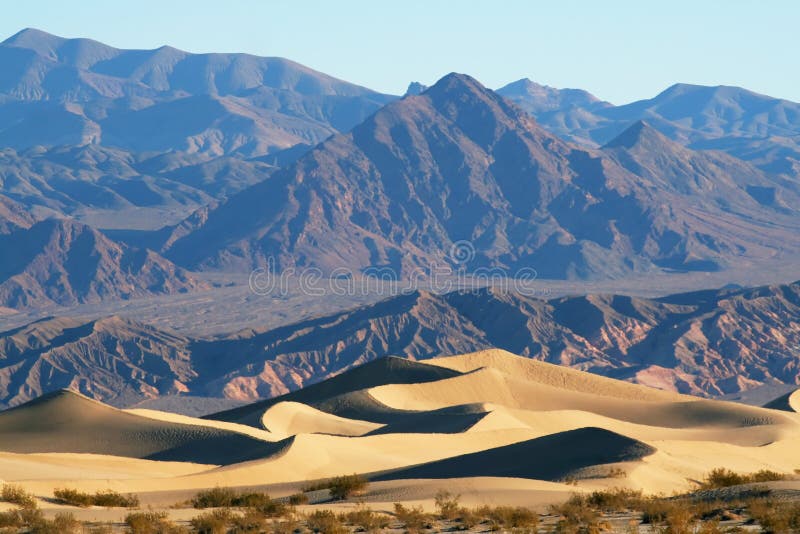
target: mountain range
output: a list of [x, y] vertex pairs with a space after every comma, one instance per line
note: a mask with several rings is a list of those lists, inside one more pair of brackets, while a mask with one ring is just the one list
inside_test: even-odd
[[192, 54], [166, 46], [153, 50], [120, 50], [89, 39], [66, 39], [33, 29], [26, 29], [0, 43], [0, 64], [4, 66], [0, 81], [0, 145], [21, 149], [39, 145], [66, 145], [101, 144], [138, 152], [147, 151], [165, 152], [173, 150], [217, 156], [227, 154], [263, 155], [301, 143], [315, 143], [338, 131], [349, 129], [392, 98], [336, 79], [281, 58], [265, 58], [242, 54]]
[[800, 183], [778, 179], [743, 161], [717, 152], [693, 151], [671, 141], [644, 122], [635, 123], [599, 150], [572, 145], [549, 133], [518, 108], [467, 75], [450, 74], [420, 94], [388, 104], [352, 130], [322, 142], [285, 169], [234, 196], [209, 213], [205, 223], [174, 243], [166, 255], [179, 264], [193, 268], [254, 268], [274, 259], [277, 268], [316, 267], [328, 273], [340, 267], [357, 274], [373, 268], [391, 268], [399, 276], [453, 262], [447, 252], [466, 239], [475, 249], [470, 268], [536, 269], [544, 278], [605, 278], [662, 269], [713, 271], [747, 260], [779, 257], [798, 250]]
[[48, 219], [26, 228], [20, 228], [0, 237], [0, 250], [5, 251], [0, 258], [0, 306], [12, 308], [45, 307], [55, 304], [70, 305], [81, 303], [201, 290], [210, 286], [197, 280], [185, 271], [151, 250], [133, 248], [111, 240], [94, 228], [69, 220]]
[[493, 347], [513, 350], [522, 356], [656, 388], [704, 396], [717, 396], [746, 390], [764, 384], [798, 384], [798, 358], [800, 347], [800, 283], [787, 285], [701, 291], [651, 299], [614, 295], [588, 295], [545, 300], [492, 289], [437, 294], [421, 291], [397, 295], [381, 302], [272, 329], [251, 329], [213, 338], [193, 338], [121, 317], [94, 319], [48, 318], [0, 334], [0, 383], [4, 384], [3, 405], [15, 405], [59, 388], [70, 387], [96, 399], [120, 406], [146, 399], [180, 394], [246, 400], [277, 397], [373, 361], [393, 355], [418, 360]]
[[[733, 87], [672, 86], [652, 99], [616, 106], [579, 89], [554, 89], [523, 79], [492, 92], [467, 74], [450, 73], [429, 87], [413, 81], [403, 98], [368, 90], [284, 59], [237, 54], [194, 54], [167, 47], [151, 50], [121, 50], [87, 39], [66, 39], [28, 28], [0, 45], [0, 309], [50, 308], [200, 291], [210, 287], [196, 271], [223, 271], [220, 277], [270, 265], [283, 272], [315, 267], [321, 275], [412, 277], [446, 267], [450, 273], [493, 273], [505, 278], [532, 271], [540, 278], [576, 280], [623, 279], [631, 275], [693, 273], [760, 268], [797, 262], [800, 243], [800, 105]], [[496, 346], [532, 358], [656, 387], [707, 396], [735, 393], [764, 383], [796, 383], [800, 292], [796, 285], [717, 290], [652, 299], [613, 295], [585, 295], [546, 300], [495, 291], [403, 294], [377, 304], [268, 329], [253, 329], [214, 338], [195, 338], [124, 318], [50, 318], [0, 334], [0, 404], [14, 405], [62, 387], [73, 387], [92, 397], [120, 405], [159, 396], [192, 395], [248, 400], [285, 394], [390, 354], [420, 359]]]
[[769, 172], [796, 178], [800, 169], [800, 104], [755, 93], [739, 87], [723, 86], [712, 87], [679, 83], [668, 88], [653, 98], [618, 106], [605, 102], [582, 90], [558, 90], [524, 79], [498, 89], [498, 93], [512, 100], [534, 116], [541, 125], [556, 134], [587, 146], [595, 147], [605, 145], [635, 121], [645, 120], [664, 135], [691, 148], [720, 150], [749, 162]]

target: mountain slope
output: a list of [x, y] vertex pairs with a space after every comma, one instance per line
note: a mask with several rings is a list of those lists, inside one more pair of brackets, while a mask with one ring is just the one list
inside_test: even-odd
[[536, 83], [528, 79], [522, 79], [495, 90], [498, 94], [512, 101], [521, 108], [535, 117], [537, 121], [558, 136], [581, 145], [596, 146], [592, 140], [585, 138], [585, 131], [596, 127], [601, 120], [594, 112], [613, 106], [608, 103], [581, 89], [558, 89]]
[[[543, 300], [502, 291], [486, 290], [437, 294], [418, 292], [393, 297], [380, 303], [268, 330], [247, 330], [215, 339], [193, 339], [117, 317], [99, 320], [55, 319], [42, 321], [0, 334], [0, 382], [7, 394], [0, 402], [14, 404], [62, 387], [73, 387], [92, 397], [119, 405], [161, 395], [184, 394], [248, 400], [266, 398], [263, 409], [283, 400], [303, 403], [347, 417], [354, 416], [333, 399], [345, 391], [383, 384], [369, 380], [426, 381], [428, 367], [385, 357], [400, 356], [418, 360], [490, 348], [501, 348], [529, 358], [662, 389], [704, 396], [729, 394], [772, 383], [797, 384], [800, 326], [800, 282], [791, 285], [695, 292], [657, 299], [610, 295], [592, 295]], [[350, 401], [381, 417], [382, 408], [363, 395]], [[238, 409], [231, 412], [232, 421], [253, 421], [253, 411]]]
[[766, 382], [798, 383], [797, 362], [800, 332], [800, 283], [789, 285], [737, 290], [718, 290], [654, 299], [609, 295], [567, 297], [547, 301], [506, 292], [485, 290], [437, 295], [423, 292], [395, 297], [378, 304], [265, 332], [248, 332], [196, 348], [197, 361], [222, 362], [222, 354], [237, 354], [236, 359], [224, 359], [224, 367], [201, 367], [217, 378], [206, 385], [207, 394], [244, 398], [249, 394], [274, 395], [318, 380], [367, 361], [391, 354], [417, 359], [496, 347], [527, 357], [672, 391], [711, 396], [745, 390]]
[[275, 168], [259, 161], [248, 161], [231, 157], [221, 157], [208, 160], [176, 153], [157, 155], [150, 153], [138, 153], [95, 145], [79, 146], [39, 147], [18, 151], [8, 148], [0, 149], [0, 191], [26, 208], [28, 212], [49, 215], [90, 217], [93, 213], [124, 212], [130, 221], [152, 219], [156, 210], [166, 211], [189, 212], [267, 178]]
[[27, 229], [21, 229], [0, 237], [0, 250], [14, 250], [14, 254], [4, 255], [0, 260], [0, 304], [10, 307], [44, 306], [55, 303], [65, 305], [86, 302], [95, 302], [103, 299], [183, 292], [206, 286], [192, 278], [186, 272], [152, 251], [132, 249], [112, 241], [96, 230], [73, 221], [52, 219], [38, 223]]
[[796, 178], [800, 171], [800, 104], [759, 94], [739, 87], [675, 84], [654, 97], [619, 106], [599, 103], [582, 92], [572, 94], [540, 86], [525, 79], [497, 90], [501, 94], [511, 99], [535, 117], [539, 123], [550, 131], [566, 139], [588, 146], [597, 146], [606, 144], [636, 121], [643, 120], [671, 139], [691, 148], [719, 150], [753, 163], [763, 170]]
[[[764, 259], [797, 250], [800, 221], [796, 205], [782, 206], [783, 212], [758, 203], [743, 184], [792, 192], [751, 166], [726, 163], [739, 174], [737, 187], [696, 193], [653, 173], [634, 173], [609, 152], [578, 149], [546, 132], [520, 110], [466, 75], [450, 74], [419, 96], [410, 96], [386, 106], [350, 132], [332, 137], [268, 180], [251, 187], [210, 213], [204, 225], [176, 242], [167, 256], [188, 266], [253, 268], [274, 259], [277, 269], [314, 266], [328, 272], [341, 267], [355, 273], [388, 266], [398, 276], [456, 262], [447, 255], [456, 242], [470, 240], [475, 256], [466, 268], [497, 267], [513, 270], [532, 267], [545, 278], [618, 277], [630, 272], [658, 269], [717, 270], [743, 257]], [[687, 166], [667, 170], [686, 182], [698, 179], [698, 170]], [[670, 153], [681, 147], [665, 142], [648, 150]]]
[[20, 204], [4, 195], [0, 195], [0, 234], [6, 234], [18, 229], [30, 227], [35, 221], [34, 217]]
[[0, 334], [0, 373], [4, 395], [0, 401], [5, 405], [17, 405], [57, 389], [68, 388], [116, 405], [125, 405], [142, 398], [149, 398], [188, 391], [185, 384], [197, 376], [192, 368], [188, 349], [189, 339], [119, 317], [110, 317], [91, 321], [74, 318], [46, 319]]
[[244, 54], [192, 54], [166, 46], [153, 50], [120, 50], [89, 39], [66, 39], [28, 28], [0, 43], [0, 63], [5, 69], [0, 81], [0, 116], [8, 126], [0, 131], [0, 143], [19, 149], [37, 145], [50, 145], [100, 143], [131, 150], [182, 151], [217, 155], [234, 153], [259, 155], [301, 143], [315, 143], [338, 131], [349, 129], [392, 98], [328, 76], [282, 58], [265, 58]]

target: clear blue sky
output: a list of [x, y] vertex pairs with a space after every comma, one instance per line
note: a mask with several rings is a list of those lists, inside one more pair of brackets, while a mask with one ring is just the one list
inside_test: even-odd
[[310, 0], [156, 0], [4, 0], [0, 27], [3, 39], [25, 27], [35, 27], [58, 35], [89, 37], [122, 48], [154, 48], [165, 43], [192, 52], [225, 51], [287, 57], [320, 71], [385, 92], [402, 93], [412, 79], [429, 84], [450, 71], [466, 72], [493, 89], [524, 76], [555, 87], [580, 87], [616, 104], [653, 96], [674, 82], [738, 85], [775, 96], [800, 101], [800, 37], [800, 0], [592, 0], [400, 1]]

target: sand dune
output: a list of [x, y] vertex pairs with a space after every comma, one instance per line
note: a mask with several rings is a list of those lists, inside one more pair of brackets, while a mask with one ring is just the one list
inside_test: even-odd
[[472, 353], [449, 357], [444, 357], [427, 360], [429, 364], [451, 369], [465, 374], [483, 368], [491, 368], [524, 381], [556, 387], [563, 390], [594, 394], [614, 398], [642, 401], [694, 400], [696, 398], [671, 392], [659, 390], [583, 372], [573, 369], [522, 357], [500, 349], [491, 349]]
[[[281, 396], [230, 410], [209, 415], [203, 418], [209, 419], [241, 423], [261, 428], [263, 414], [270, 407], [280, 402], [290, 401], [303, 403], [319, 408], [327, 401], [343, 396], [347, 396], [362, 389], [385, 384], [404, 384], [425, 383], [459, 375], [459, 372], [441, 367], [394, 357], [386, 357], [368, 363], [350, 370], [327, 380]], [[337, 414], [346, 417], [352, 417], [342, 412]]]
[[787, 411], [796, 413], [800, 412], [800, 389], [799, 389], [781, 396], [778, 398], [765, 405], [765, 408]]
[[382, 425], [365, 421], [350, 419], [323, 412], [307, 405], [300, 403], [288, 401], [283, 401], [268, 408], [262, 417], [262, 425], [271, 432], [285, 437], [298, 434], [309, 433], [329, 434], [345, 436], [360, 436], [380, 428]]
[[87, 398], [74, 392], [62, 390], [0, 413], [0, 451], [21, 453], [83, 453], [109, 455], [143, 459], [210, 464], [230, 464], [264, 456], [273, 450], [272, 444], [240, 434], [224, 430], [155, 420], [124, 412]]
[[546, 436], [495, 448], [394, 471], [379, 475], [376, 479], [407, 479], [411, 478], [430, 479], [488, 476], [548, 480], [560, 480], [584, 468], [614, 463], [636, 461], [655, 453], [656, 449], [643, 443], [604, 429], [588, 427]]
[[[722, 466], [749, 472], [764, 468], [791, 473], [800, 463], [800, 413], [703, 400], [624, 383], [491, 350], [467, 355], [430, 360], [424, 364], [393, 358], [368, 364], [303, 390], [200, 419], [147, 410], [120, 411], [70, 393], [59, 393], [0, 414], [0, 466], [0, 478], [18, 481], [45, 496], [57, 486], [69, 485], [91, 491], [111, 487], [144, 495], [148, 503], [214, 486], [269, 487], [288, 495], [306, 481], [357, 472], [376, 480], [367, 499], [378, 504], [398, 500], [424, 502], [436, 488], [455, 480], [476, 499], [493, 499], [497, 502], [564, 498], [571, 492], [611, 486], [627, 486], [654, 493], [687, 490], [712, 467]], [[568, 477], [578, 479], [577, 487], [556, 483]], [[485, 489], [478, 488], [477, 480], [490, 481]], [[789, 407], [798, 397], [786, 397]]]

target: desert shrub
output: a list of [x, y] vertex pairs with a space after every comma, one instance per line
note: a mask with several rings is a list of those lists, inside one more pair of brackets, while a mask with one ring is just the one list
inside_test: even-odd
[[360, 506], [355, 509], [339, 514], [339, 520], [347, 524], [359, 527], [367, 532], [375, 532], [389, 526], [389, 521], [387, 517], [363, 506]]
[[444, 519], [449, 520], [455, 519], [458, 515], [460, 510], [459, 500], [461, 495], [455, 495], [448, 491], [442, 490], [435, 495], [435, 505], [438, 511], [439, 516]]
[[21, 486], [9, 484], [4, 484], [0, 490], [0, 501], [8, 502], [19, 506], [23, 508], [32, 508], [36, 507], [36, 500], [34, 496], [23, 489]]
[[44, 519], [43, 517], [28, 527], [31, 534], [70, 534], [82, 532], [83, 530], [81, 523], [76, 519], [72, 513], [62, 513], [55, 514], [55, 517], [51, 520]]
[[252, 508], [269, 517], [276, 517], [285, 514], [287, 510], [286, 505], [270, 498], [269, 494], [256, 492], [238, 492], [229, 488], [216, 488], [202, 491], [195, 495], [191, 501], [192, 506], [197, 509], [237, 507], [238, 508]]
[[492, 523], [503, 528], [527, 528], [534, 527], [539, 524], [539, 517], [535, 512], [528, 508], [521, 506], [497, 506], [488, 510], [487, 516]]
[[394, 509], [395, 515], [400, 522], [405, 526], [406, 530], [413, 533], [432, 526], [432, 517], [424, 512], [421, 506], [413, 507], [407, 507], [399, 503], [394, 503]]
[[701, 489], [714, 489], [752, 483], [786, 480], [788, 475], [769, 470], [763, 469], [754, 473], [744, 474], [737, 473], [729, 469], [720, 467], [714, 469], [708, 473], [700, 484]]
[[477, 511], [462, 507], [458, 510], [457, 519], [459, 523], [459, 528], [462, 530], [469, 530], [483, 522], [483, 518]]
[[190, 523], [193, 529], [199, 534], [227, 534], [228, 528], [232, 521], [233, 515], [229, 509], [224, 508], [220, 508], [210, 512], [204, 513], [191, 519]]
[[222, 507], [228, 507], [233, 506], [233, 500], [237, 497], [237, 492], [229, 488], [215, 487], [215, 488], [204, 490], [196, 494], [191, 501], [192, 507], [199, 509]]
[[344, 525], [334, 512], [327, 510], [317, 510], [308, 515], [306, 521], [308, 529], [314, 532], [329, 534], [345, 534], [350, 531]]
[[789, 475], [773, 471], [771, 470], [763, 469], [749, 475], [750, 482], [756, 483], [774, 481], [779, 481], [788, 479]]
[[112, 490], [105, 490], [103, 491], [97, 491], [93, 496], [93, 503], [95, 506], [108, 507], [114, 507], [133, 508], [139, 506], [140, 501], [137, 495], [124, 495]]
[[354, 474], [352, 475], [345, 475], [331, 478], [329, 486], [331, 497], [335, 500], [343, 500], [357, 494], [363, 493], [366, 489], [368, 485], [367, 479], [360, 475]]
[[288, 497], [288, 503], [293, 506], [308, 504], [310, 498], [304, 493], [300, 492], [292, 495]]
[[365, 491], [368, 485], [368, 480], [364, 477], [357, 474], [351, 475], [344, 475], [328, 479], [305, 485], [300, 489], [304, 493], [328, 489], [333, 500], [342, 500]]
[[172, 523], [168, 518], [166, 512], [158, 512], [149, 511], [145, 512], [135, 512], [128, 514], [125, 518], [125, 523], [132, 534], [182, 534], [188, 531]]
[[27, 507], [17, 510], [12, 510], [0, 513], [0, 528], [4, 532], [24, 532], [32, 534], [72, 534], [82, 531], [82, 526], [71, 513], [58, 513], [53, 520], [46, 519], [40, 509]]
[[2, 512], [0, 512], [0, 529], [10, 529], [19, 528], [23, 525], [23, 521], [19, 511], [14, 509]]
[[666, 529], [667, 534], [692, 534], [694, 531], [693, 527], [694, 519], [694, 515], [690, 507], [686, 506], [676, 505], [667, 511], [665, 519]]
[[289, 510], [286, 504], [272, 500], [267, 500], [252, 508], [256, 510], [263, 515], [271, 518], [284, 516], [288, 514]]
[[642, 513], [641, 522], [647, 524], [659, 524], [665, 522], [668, 516], [677, 505], [676, 503], [665, 499], [657, 498], [648, 498], [643, 500], [640, 506]]
[[764, 532], [771, 533], [796, 532], [800, 531], [800, 504], [796, 503], [783, 503], [763, 502], [758, 504], [754, 503], [749, 506], [749, 512], [751, 516], [761, 527]]
[[246, 509], [242, 515], [237, 515], [231, 514], [231, 518], [230, 520], [233, 527], [233, 532], [238, 533], [257, 533], [266, 532], [268, 523], [266, 516], [255, 509]]
[[58, 488], [54, 490], [54, 495], [60, 502], [74, 506], [85, 507], [91, 506], [93, 503], [92, 495], [87, 493], [82, 493], [77, 490], [68, 488]]
[[573, 495], [568, 501], [560, 505], [555, 505], [551, 506], [551, 513], [560, 517], [555, 526], [555, 531], [561, 533], [598, 532], [601, 528], [600, 516], [598, 512], [588, 504], [587, 499], [581, 495]]
[[[591, 507], [605, 511], [617, 511], [627, 509], [636, 509], [640, 507], [643, 499], [642, 492], [623, 488], [614, 488], [614, 489], [594, 491], [586, 496], [580, 496], [580, 498], [585, 500], [586, 504]], [[574, 495], [572, 499], [577, 498]]]
[[132, 508], [139, 505], [139, 501], [138, 497], [134, 495], [126, 496], [112, 490], [97, 491], [95, 494], [84, 493], [74, 489], [66, 488], [54, 489], [54, 497], [63, 503], [74, 506], [87, 507], [92, 505], [106, 507], [121, 507]]

